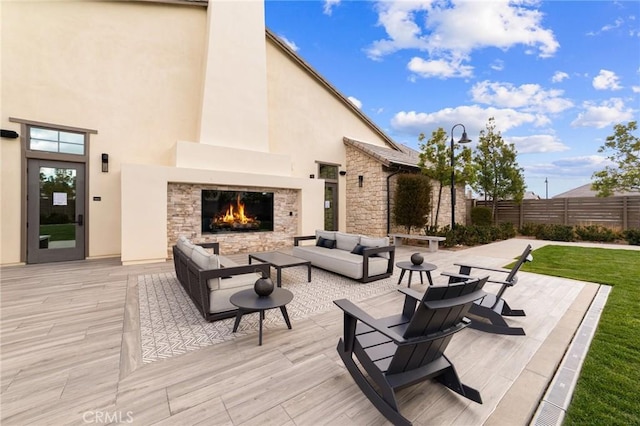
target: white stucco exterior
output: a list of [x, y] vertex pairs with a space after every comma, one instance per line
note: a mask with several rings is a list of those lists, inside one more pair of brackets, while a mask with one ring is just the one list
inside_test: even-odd
[[[1, 36], [1, 128], [21, 132], [21, 139], [2, 139], [0, 147], [1, 176], [0, 199], [1, 265], [25, 262], [25, 158], [22, 122], [33, 122], [91, 130], [87, 168], [87, 258], [120, 256], [124, 263], [156, 261], [166, 259], [167, 181], [292, 188], [301, 191], [299, 233], [310, 233], [323, 226], [323, 180], [308, 178], [318, 172], [318, 162], [346, 165], [344, 135], [388, 147], [390, 140], [338, 93], [270, 35], [265, 36], [263, 3], [255, 1], [229, 2], [215, 0], [209, 4], [141, 2], [0, 2]], [[339, 228], [345, 228], [345, 183], [340, 179]], [[101, 173], [100, 153], [109, 153], [109, 173]]]

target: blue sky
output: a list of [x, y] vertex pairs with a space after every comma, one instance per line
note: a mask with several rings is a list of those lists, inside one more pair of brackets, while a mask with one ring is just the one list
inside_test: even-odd
[[[441, 126], [448, 134], [456, 123], [462, 123], [475, 144], [489, 117], [493, 117], [506, 142], [515, 144], [519, 165], [524, 169], [527, 188], [544, 198], [547, 190], [550, 197], [591, 181], [591, 174], [606, 167], [606, 157], [597, 150], [613, 132], [613, 125], [638, 120], [640, 113], [640, 1], [546, 1], [528, 0], [370, 1], [362, 0], [288, 1], [266, 0], [265, 5], [266, 25], [395, 140], [416, 149], [419, 132], [428, 135]], [[453, 131], [456, 141], [461, 137], [461, 126]]]

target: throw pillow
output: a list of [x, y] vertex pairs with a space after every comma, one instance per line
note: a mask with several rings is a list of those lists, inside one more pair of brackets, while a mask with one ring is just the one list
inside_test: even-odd
[[351, 252], [351, 253], [359, 255], [363, 255], [363, 250], [368, 247], [366, 247], [362, 245], [358, 244], [357, 244]]
[[322, 247], [330, 249], [334, 249], [336, 245], [336, 241], [332, 239], [327, 239], [319, 236], [317, 241], [316, 246]]

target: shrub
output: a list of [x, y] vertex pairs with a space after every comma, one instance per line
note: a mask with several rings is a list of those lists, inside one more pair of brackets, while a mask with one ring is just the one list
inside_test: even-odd
[[478, 206], [471, 209], [471, 219], [472, 225], [485, 226], [489, 226], [493, 224], [492, 217], [492, 213], [491, 209], [487, 207]]
[[393, 208], [393, 218], [396, 225], [404, 226], [409, 234], [413, 226], [419, 228], [424, 226], [426, 222], [426, 216], [430, 211], [431, 189], [430, 179], [426, 176], [419, 174], [402, 174], [398, 176]]
[[623, 236], [627, 242], [631, 245], [640, 245], [640, 229], [630, 229], [623, 232]]
[[541, 224], [538, 228], [535, 235], [536, 239], [555, 241], [562, 241], [569, 242], [575, 240], [574, 231], [572, 226], [565, 225], [549, 224]]
[[433, 227], [429, 226], [424, 228], [427, 235], [441, 236], [447, 239], [441, 243], [443, 247], [452, 247], [459, 244], [467, 246], [473, 246], [481, 244], [487, 244], [497, 240], [512, 238], [516, 236], [515, 227], [510, 223], [506, 223], [498, 226], [481, 226], [473, 225], [467, 226], [458, 224], [453, 232], [448, 225], [442, 228]]
[[526, 223], [522, 225], [523, 226], [519, 229], [519, 233], [524, 236], [534, 236], [538, 233], [538, 229], [541, 225], [540, 224], [530, 223]]
[[574, 230], [576, 235], [580, 240], [585, 241], [612, 242], [620, 238], [619, 233], [613, 230], [603, 226], [599, 225], [590, 225], [586, 226], [576, 226]]

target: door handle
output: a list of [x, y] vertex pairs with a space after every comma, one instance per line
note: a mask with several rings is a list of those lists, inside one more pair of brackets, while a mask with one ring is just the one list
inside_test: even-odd
[[80, 214], [79, 213], [77, 222], [74, 222], [80, 226], [83, 226], [83, 216], [84, 215]]

